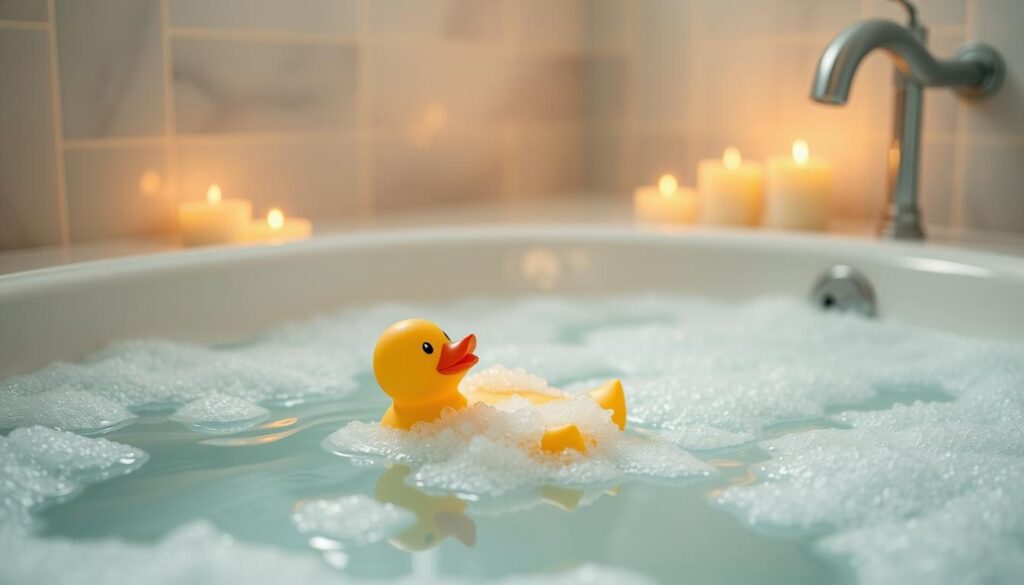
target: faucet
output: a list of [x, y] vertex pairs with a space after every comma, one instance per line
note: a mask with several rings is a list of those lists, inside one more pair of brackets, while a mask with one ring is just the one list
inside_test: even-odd
[[921, 147], [921, 126], [924, 88], [929, 86], [954, 88], [964, 97], [977, 98], [990, 96], [999, 89], [1005, 76], [1005, 65], [999, 53], [992, 47], [984, 43], [970, 42], [960, 48], [954, 58], [946, 60], [935, 59], [926, 46], [927, 30], [919, 21], [916, 8], [907, 0], [895, 0], [906, 9], [909, 18], [906, 26], [887, 20], [867, 20], [856, 23], [841, 31], [826, 47], [816, 68], [811, 94], [812, 99], [823, 104], [840, 105], [847, 103], [854, 74], [864, 57], [875, 49], [884, 49], [892, 58], [896, 68], [893, 140], [891, 149], [892, 165], [896, 167], [895, 176], [890, 176], [887, 215], [880, 231], [884, 238], [922, 240], [924, 236], [918, 199], [919, 166]]

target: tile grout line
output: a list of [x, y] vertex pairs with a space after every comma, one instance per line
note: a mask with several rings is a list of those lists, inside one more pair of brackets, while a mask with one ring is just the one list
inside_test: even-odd
[[49, 21], [31, 21], [0, 19], [0, 29], [29, 30], [48, 31], [51, 29], [51, 25]]
[[172, 189], [170, 195], [175, 201], [180, 201], [182, 190], [179, 163], [174, 96], [173, 61], [171, 37], [169, 33], [170, 29], [170, 13], [169, 0], [160, 0], [160, 16], [163, 90], [164, 94], [164, 141], [166, 149], [168, 181]]
[[55, 0], [47, 0], [48, 21], [47, 25], [50, 59], [49, 65], [51, 82], [51, 94], [52, 120], [54, 128], [54, 142], [58, 199], [58, 211], [60, 226], [62, 254], [67, 255], [71, 241], [70, 223], [63, 130], [62, 109], [60, 86]]

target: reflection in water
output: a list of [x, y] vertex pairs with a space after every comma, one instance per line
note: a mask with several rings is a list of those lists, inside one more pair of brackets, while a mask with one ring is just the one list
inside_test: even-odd
[[404, 465], [395, 465], [385, 472], [378, 481], [375, 490], [375, 498], [384, 503], [390, 503], [413, 512], [416, 516], [416, 524], [392, 538], [390, 542], [400, 549], [411, 552], [427, 550], [436, 546], [446, 538], [450, 536], [471, 547], [476, 543], [476, 523], [465, 514], [468, 503], [453, 496], [432, 496], [406, 483], [405, 478], [411, 473], [411, 469]]
[[[473, 547], [476, 542], [477, 525], [467, 514], [469, 503], [453, 495], [435, 496], [407, 483], [406, 479], [412, 472], [407, 465], [394, 465], [381, 476], [375, 488], [375, 498], [382, 503], [389, 503], [413, 512], [416, 516], [416, 524], [389, 540], [398, 549], [410, 552], [424, 551], [437, 546], [447, 537], [452, 537], [469, 547]], [[551, 485], [541, 487], [526, 503], [518, 499], [489, 506], [489, 516], [532, 508], [538, 504], [547, 504], [566, 511], [576, 510], [581, 504], [587, 505], [603, 495], [618, 495], [620, 488], [616, 486], [596, 492], [588, 492], [580, 489]]]

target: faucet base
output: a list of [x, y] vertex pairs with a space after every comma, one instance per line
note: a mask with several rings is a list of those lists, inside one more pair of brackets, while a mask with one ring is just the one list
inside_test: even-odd
[[920, 241], [924, 239], [925, 235], [922, 224], [920, 213], [916, 210], [895, 210], [891, 210], [880, 231], [881, 235], [887, 238], [905, 240]]

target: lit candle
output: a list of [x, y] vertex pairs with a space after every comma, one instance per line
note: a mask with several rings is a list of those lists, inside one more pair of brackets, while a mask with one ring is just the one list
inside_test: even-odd
[[661, 176], [657, 186], [647, 186], [638, 188], [634, 193], [634, 207], [637, 218], [642, 221], [654, 223], [692, 223], [696, 216], [696, 194], [693, 189], [684, 187], [680, 188], [675, 177], [669, 173]]
[[810, 158], [808, 145], [803, 139], [793, 142], [792, 157], [774, 157], [768, 160], [766, 182], [766, 208], [764, 220], [766, 226], [787, 229], [821, 230], [826, 227], [829, 202], [833, 181], [833, 167], [827, 162]]
[[216, 184], [211, 184], [206, 195], [206, 201], [196, 202], [185, 202], [179, 205], [178, 216], [182, 242], [186, 246], [196, 246], [241, 241], [245, 239], [247, 229], [252, 217], [252, 207], [250, 201], [243, 199], [223, 199], [220, 187]]
[[308, 238], [312, 232], [312, 225], [308, 219], [300, 218], [285, 217], [282, 211], [277, 208], [273, 208], [268, 213], [265, 221], [255, 221], [250, 224], [247, 237], [251, 241], [263, 241], [278, 242]]
[[760, 219], [762, 190], [762, 172], [759, 164], [743, 162], [739, 149], [730, 146], [724, 151], [722, 159], [709, 159], [700, 161], [698, 168], [698, 189], [700, 200], [700, 218], [702, 223], [716, 225], [756, 225]]

